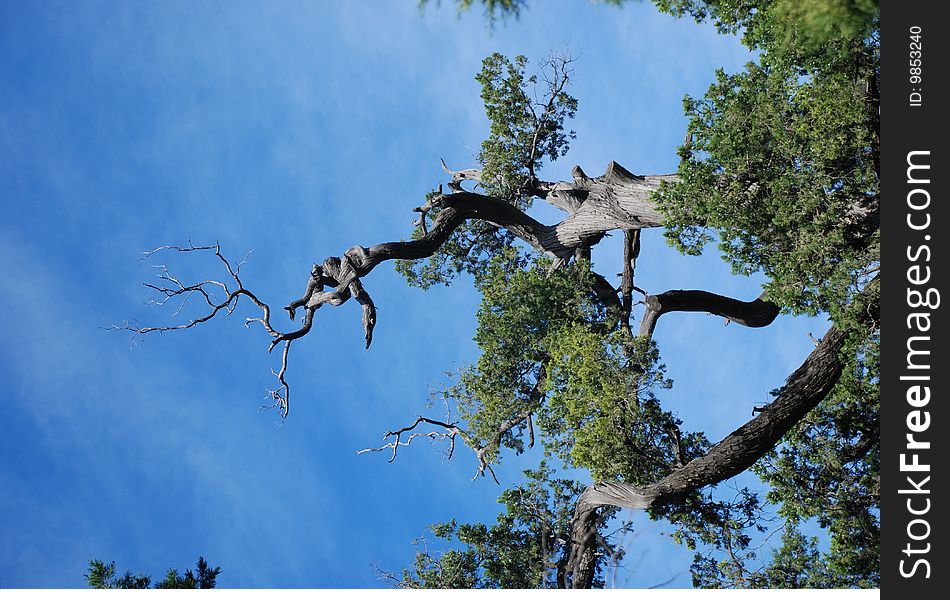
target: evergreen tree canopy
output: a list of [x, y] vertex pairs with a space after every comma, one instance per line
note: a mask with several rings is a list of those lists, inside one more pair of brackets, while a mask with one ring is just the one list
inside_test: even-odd
[[[759, 58], [740, 73], [718, 72], [705, 96], [683, 101], [689, 124], [677, 179], [663, 182], [653, 198], [666, 217], [664, 228], [669, 241], [686, 254], [700, 254], [713, 241], [737, 274], [763, 273], [769, 279], [763, 296], [787, 313], [828, 314], [849, 336], [840, 352], [844, 363], [840, 379], [828, 395], [752, 468], [769, 487], [764, 499], [746, 489], [730, 504], [700, 492], [650, 511], [678, 526], [676, 538], [692, 547], [703, 546], [694, 563], [694, 585], [706, 587], [872, 587], [878, 584], [879, 491], [878, 408], [878, 332], [864, 317], [876, 302], [876, 275], [879, 269], [879, 11], [876, 2], [656, 1], [661, 11], [713, 22], [722, 33], [739, 34]], [[580, 261], [548, 277], [544, 258], [514, 260], [500, 251], [475, 280], [484, 297], [476, 339], [484, 354], [444, 395], [459, 402], [461, 419], [479, 432], [478, 443], [526, 410], [534, 413], [545, 449], [569, 466], [586, 468], [595, 480], [615, 480], [638, 484], [653, 482], [709, 450], [703, 433], [682, 433], [679, 420], [662, 410], [655, 392], [669, 386], [655, 344], [645, 337], [631, 338], [607, 318], [610, 307], [599, 301], [588, 265]], [[501, 83], [484, 71], [477, 80], [494, 85], [484, 96], [493, 134], [506, 129], [498, 123], [522, 123], [525, 76]], [[785, 521], [782, 541], [769, 561], [754, 571], [745, 566], [756, 558], [747, 529], [758, 529], [767, 504], [774, 506]], [[479, 157], [484, 172], [525, 171], [515, 147], [530, 148], [511, 135], [508, 146], [487, 141]], [[830, 535], [830, 549], [820, 553], [817, 539], [803, 536], [798, 524], [813, 518]], [[498, 446], [523, 451], [524, 421], [501, 437]], [[517, 16], [524, 4], [485, 3], [486, 17]], [[505, 584], [485, 579], [479, 583], [501, 587]], [[572, 98], [568, 118], [578, 107]], [[518, 57], [519, 75], [526, 63]]]
[[130, 570], [118, 577], [115, 562], [106, 563], [98, 559], [90, 560], [88, 569], [85, 576], [89, 588], [100, 589], [211, 589], [216, 587], [217, 576], [222, 572], [220, 567], [211, 567], [202, 556], [197, 561], [195, 570], [187, 569], [182, 575], [175, 569], [169, 568], [164, 579], [155, 581], [149, 576], [140, 573], [136, 575]]

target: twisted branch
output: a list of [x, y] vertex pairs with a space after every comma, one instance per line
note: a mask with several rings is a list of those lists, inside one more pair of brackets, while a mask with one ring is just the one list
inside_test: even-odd
[[[693, 460], [652, 484], [639, 486], [613, 481], [597, 482], [588, 487], [579, 499], [573, 522], [572, 583], [575, 587], [588, 586], [593, 574], [594, 534], [597, 530], [599, 515], [607, 507], [644, 509], [679, 500], [695, 490], [724, 481], [746, 470], [776, 445], [782, 437], [826, 397], [837, 383], [844, 365], [841, 355], [848, 333], [832, 326], [798, 369], [790, 375], [774, 400], [759, 411], [757, 415], [717, 443], [703, 456]], [[862, 322], [870, 329], [879, 328], [879, 281], [874, 279], [854, 302], [868, 307], [866, 314], [862, 315]]]
[[278, 389], [269, 392], [282, 418], [286, 418], [289, 410], [289, 387], [285, 379], [290, 346], [292, 341], [306, 334], [312, 326], [312, 310], [308, 312], [300, 329], [283, 333], [272, 326], [270, 307], [244, 286], [240, 276], [240, 269], [246, 260], [247, 256], [234, 266], [222, 253], [219, 243], [199, 247], [189, 242], [188, 246], [165, 245], [143, 253], [143, 261], [160, 252], [172, 251], [181, 253], [212, 252], [225, 268], [232, 283], [209, 279], [186, 285], [178, 278], [172, 275], [164, 264], [155, 266], [161, 270], [158, 276], [159, 284], [144, 283], [145, 287], [157, 292], [159, 299], [151, 298], [147, 304], [161, 306], [174, 299], [181, 299], [181, 303], [173, 315], [177, 315], [183, 310], [190, 299], [197, 296], [203, 300], [206, 310], [200, 315], [178, 325], [139, 327], [128, 322], [113, 325], [108, 329], [130, 331], [134, 338], [150, 334], [189, 329], [210, 320], [222, 312], [229, 315], [236, 311], [240, 298], [245, 297], [260, 310], [260, 316], [245, 319], [245, 326], [249, 327], [251, 323], [259, 323], [272, 339], [269, 349], [271, 352], [277, 344], [284, 342], [280, 371], [272, 371], [280, 384]]
[[[545, 194], [553, 204], [569, 206], [571, 215], [556, 225], [544, 225], [503, 199], [463, 190], [461, 181], [480, 180], [481, 172], [475, 169], [452, 172], [443, 162], [443, 169], [452, 175], [451, 194], [443, 194], [441, 189], [416, 210], [424, 235], [416, 240], [381, 243], [370, 247], [353, 246], [340, 257], [332, 256], [313, 266], [304, 295], [284, 307], [292, 321], [299, 309], [304, 311], [300, 327], [284, 333], [271, 324], [271, 308], [242, 284], [239, 270], [247, 257], [233, 266], [221, 253], [219, 244], [199, 246], [166, 245], [144, 253], [144, 259], [165, 251], [185, 253], [213, 252], [230, 276], [227, 281], [207, 280], [185, 285], [160, 264], [159, 284], [144, 284], [160, 296], [149, 303], [161, 306], [174, 298], [183, 301], [173, 315], [178, 315], [193, 296], [201, 297], [207, 310], [197, 317], [177, 325], [160, 327], [140, 327], [127, 322], [110, 328], [132, 332], [134, 337], [151, 333], [190, 329], [219, 315], [233, 313], [241, 297], [246, 297], [260, 312], [259, 316], [246, 318], [245, 327], [257, 322], [271, 338], [269, 353], [279, 344], [284, 343], [280, 369], [273, 372], [280, 385], [269, 393], [283, 419], [289, 414], [289, 386], [285, 378], [291, 343], [311, 332], [315, 311], [326, 304], [338, 306], [353, 298], [361, 305], [366, 349], [371, 345], [377, 316], [374, 302], [360, 281], [382, 262], [396, 259], [415, 260], [433, 255], [467, 219], [479, 219], [506, 229], [539, 251], [555, 258], [555, 265], [563, 264], [580, 249], [588, 248], [610, 230], [659, 226], [663, 219], [648, 197], [662, 182], [676, 176], [636, 176], [611, 161], [603, 177], [589, 178], [577, 167], [573, 183], [536, 182], [539, 187], [532, 193]], [[426, 220], [428, 212], [436, 207], [440, 211], [429, 227]], [[481, 460], [480, 472], [484, 475], [487, 465]], [[526, 419], [525, 414], [512, 427]]]
[[781, 311], [779, 306], [760, 297], [750, 302], [746, 302], [702, 290], [672, 290], [656, 295], [647, 295], [644, 301], [647, 309], [640, 323], [639, 336], [652, 337], [659, 317], [670, 312], [704, 312], [724, 317], [729, 322], [735, 322], [747, 327], [758, 328], [770, 325]]

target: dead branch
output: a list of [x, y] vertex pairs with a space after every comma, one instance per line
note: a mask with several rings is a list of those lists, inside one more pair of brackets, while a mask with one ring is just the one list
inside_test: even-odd
[[162, 306], [173, 300], [182, 300], [173, 316], [180, 314], [191, 298], [200, 298], [205, 309], [200, 315], [178, 325], [140, 327], [127, 322], [120, 325], [112, 325], [109, 329], [130, 331], [134, 338], [152, 333], [161, 333], [189, 329], [210, 320], [219, 314], [230, 315], [235, 311], [241, 298], [246, 298], [260, 310], [260, 316], [245, 319], [246, 328], [252, 323], [258, 323], [272, 339], [269, 351], [284, 341], [280, 370], [273, 372], [280, 385], [278, 389], [269, 391], [274, 402], [271, 406], [278, 409], [283, 419], [289, 413], [289, 386], [285, 378], [291, 341], [306, 334], [310, 329], [312, 322], [312, 311], [308, 311], [303, 324], [299, 329], [288, 332], [280, 332], [271, 325], [271, 308], [243, 285], [239, 271], [247, 256], [234, 266], [223, 254], [219, 244], [199, 246], [190, 243], [186, 246], [166, 245], [143, 253], [143, 261], [163, 252], [195, 253], [200, 252], [212, 252], [227, 271], [229, 282], [208, 279], [189, 284], [183, 283], [179, 278], [172, 275], [166, 265], [155, 265], [160, 271], [158, 284], [147, 283], [143, 284], [159, 296], [148, 301], [150, 305]]
[[[424, 417], [419, 415], [412, 424], [394, 431], [388, 431], [383, 437], [384, 441], [393, 437], [391, 441], [382, 446], [358, 450], [357, 454], [391, 451], [391, 455], [388, 462], [392, 463], [396, 458], [399, 447], [408, 447], [414, 439], [422, 437], [428, 438], [434, 443], [441, 441], [448, 441], [450, 445], [447, 454], [447, 458], [451, 459], [454, 453], [456, 435], [464, 438], [470, 437], [467, 433], [459, 428], [455, 422], [450, 423]], [[429, 424], [440, 428], [442, 430], [434, 430], [426, 432], [418, 432], [414, 430], [421, 424]], [[409, 434], [403, 440], [403, 434]]]
[[[376, 319], [375, 304], [360, 280], [382, 262], [396, 259], [413, 260], [432, 256], [462, 223], [470, 219], [479, 219], [504, 228], [539, 251], [555, 258], [554, 264], [559, 265], [573, 257], [579, 249], [588, 248], [611, 229], [635, 229], [662, 225], [663, 218], [649, 198], [662, 181], [676, 179], [673, 175], [636, 176], [612, 161], [603, 176], [589, 179], [577, 166], [573, 183], [543, 184], [554, 205], [566, 203], [572, 208], [570, 216], [555, 225], [543, 225], [503, 199], [462, 190], [461, 181], [480, 179], [478, 170], [454, 171], [442, 166], [453, 177], [450, 186], [454, 193], [443, 194], [441, 189], [416, 210], [424, 235], [416, 240], [384, 243], [369, 247], [353, 246], [340, 257], [332, 256], [313, 266], [303, 296], [284, 307], [293, 321], [299, 308], [305, 312], [300, 327], [286, 332], [277, 330], [271, 322], [271, 308], [242, 283], [240, 276], [241, 261], [233, 266], [221, 253], [219, 244], [196, 246], [190, 243], [186, 246], [166, 245], [144, 253], [144, 259], [169, 250], [182, 253], [213, 252], [229, 275], [224, 281], [207, 279], [186, 285], [160, 264], [159, 284], [145, 283], [158, 296], [149, 303], [161, 306], [173, 300], [182, 302], [172, 316], [179, 315], [190, 298], [199, 297], [206, 309], [199, 316], [177, 325], [158, 327], [141, 327], [127, 322], [111, 328], [133, 332], [133, 338], [151, 333], [190, 329], [221, 314], [233, 314], [241, 298], [247, 298], [260, 312], [259, 316], [247, 318], [244, 325], [259, 324], [271, 338], [270, 352], [279, 344], [284, 343], [280, 367], [274, 374], [280, 385], [268, 393], [283, 419], [289, 414], [289, 386], [285, 378], [291, 343], [312, 331], [314, 312], [326, 304], [338, 306], [353, 298], [361, 305], [366, 348], [371, 345]], [[426, 226], [427, 213], [434, 208], [440, 209], [430, 227]], [[482, 475], [490, 466], [480, 458]], [[528, 417], [526, 413], [508, 428], [513, 427]]]

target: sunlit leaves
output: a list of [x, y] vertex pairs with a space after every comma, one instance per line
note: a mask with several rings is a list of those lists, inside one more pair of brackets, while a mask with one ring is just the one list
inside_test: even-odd
[[[651, 482], [669, 473], [675, 463], [673, 432], [680, 422], [661, 409], [653, 390], [672, 386], [666, 378], [655, 346], [650, 340], [632, 339], [620, 330], [606, 336], [580, 324], [559, 329], [550, 341], [551, 364], [547, 383], [550, 399], [539, 422], [551, 433], [550, 447], [571, 463], [589, 469], [595, 479], [617, 479], [636, 484]], [[692, 459], [696, 448], [690, 447], [686, 450]]]
[[490, 135], [482, 144], [478, 157], [483, 169], [482, 182], [491, 195], [510, 199], [522, 209], [531, 202], [524, 190], [531, 183], [530, 178], [539, 171], [544, 158], [555, 160], [567, 153], [574, 131], [564, 132], [564, 121], [575, 116], [577, 101], [565, 91], [570, 75], [570, 58], [553, 56], [542, 63], [540, 73], [526, 76], [527, 57], [520, 56], [510, 59], [498, 53], [494, 53], [483, 61], [482, 71], [475, 77], [482, 87], [481, 95], [490, 124]]
[[[537, 74], [527, 74], [528, 60], [523, 55], [511, 59], [496, 52], [485, 59], [476, 79], [481, 86], [481, 95], [489, 122], [489, 132], [482, 144], [477, 157], [482, 173], [480, 187], [487, 194], [507, 201], [521, 210], [527, 210], [532, 202], [531, 187], [545, 160], [556, 160], [567, 152], [575, 132], [564, 130], [564, 123], [575, 116], [578, 101], [568, 94], [571, 58], [554, 55], [540, 62]], [[421, 261], [397, 261], [396, 269], [414, 286], [426, 288], [436, 284], [449, 284], [461, 273], [476, 275], [484, 269], [488, 261], [513, 245], [515, 238], [508, 232], [484, 221], [471, 221], [459, 226], [433, 256]], [[413, 239], [418, 239], [424, 233], [420, 227], [413, 232]], [[438, 209], [430, 211], [429, 218], [436, 218]], [[430, 199], [436, 192], [430, 192], [426, 199]]]
[[[479, 325], [474, 338], [482, 352], [475, 364], [460, 373], [457, 383], [446, 390], [445, 394], [454, 399], [462, 416], [468, 423], [473, 434], [483, 441], [489, 439], [501, 424], [527, 409], [535, 409], [540, 406], [549, 346], [561, 328], [576, 322], [597, 323], [603, 318], [603, 309], [593, 302], [589, 272], [586, 263], [574, 264], [548, 274], [550, 262], [542, 258], [529, 259], [512, 248], [493, 259], [475, 282], [484, 296], [478, 314]], [[502, 438], [502, 445], [521, 451], [524, 441], [518, 435], [527, 424], [523, 424]]]

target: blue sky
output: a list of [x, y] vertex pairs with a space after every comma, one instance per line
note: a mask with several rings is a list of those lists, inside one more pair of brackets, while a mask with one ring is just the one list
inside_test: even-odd
[[[566, 45], [579, 55], [572, 92], [580, 103], [572, 152], [543, 175], [565, 179], [575, 163], [594, 175], [614, 159], [636, 173], [672, 172], [685, 126], [681, 103], [684, 93], [701, 94], [718, 66], [735, 71], [750, 57], [736, 40], [634, 3], [621, 9], [573, 0], [538, 2], [516, 22], [489, 32], [477, 11], [460, 17], [448, 2], [420, 13], [413, 0], [387, 2], [155, 2], [0, 3], [0, 258], [6, 272], [0, 279], [2, 416], [0, 426], [0, 587], [78, 587], [91, 557], [160, 576], [168, 566], [189, 567], [200, 553], [221, 568], [224, 587], [380, 587], [373, 565], [398, 571], [413, 557], [412, 541], [432, 522], [494, 520], [500, 489], [488, 480], [470, 481], [475, 465], [466, 451], [450, 462], [422, 444], [393, 462], [354, 451], [379, 443], [382, 433], [426, 411], [426, 392], [443, 381], [443, 372], [473, 361], [476, 296], [467, 281], [426, 292], [408, 288], [388, 264], [363, 281], [380, 308], [373, 348], [364, 352], [357, 304], [321, 310], [312, 334], [294, 346], [288, 376], [294, 391], [291, 417], [280, 427], [274, 413], [258, 412], [276, 364], [263, 333], [241, 327], [244, 313], [185, 333], [151, 337], [132, 347], [128, 336], [101, 328], [128, 317], [162, 325], [170, 312], [148, 308], [142, 283], [156, 274], [139, 253], [165, 243], [219, 242], [231, 258], [253, 251], [242, 273], [248, 286], [277, 307], [302, 293], [311, 264], [347, 248], [409, 237], [412, 207], [444, 178], [437, 161], [468, 168], [487, 129], [474, 76], [483, 57], [494, 51], [537, 59]], [[826, 326], [817, 321], [782, 317], [766, 331], [723, 326], [721, 319], [693, 314], [664, 316], [656, 334], [675, 388], [664, 400], [687, 424], [716, 440], [736, 427], [802, 360]], [[694, 287], [750, 299], [759, 294], [759, 281], [731, 276], [726, 264], [715, 257], [679, 257], [652, 231], [646, 233], [636, 281], [650, 291]], [[688, 586], [690, 554], [664, 539], [658, 526], [646, 524], [630, 555], [637, 557], [625, 584]], [[594, 254], [599, 272], [617, 273], [621, 250], [616, 235]], [[503, 486], [516, 481], [529, 458], [507, 459], [497, 472]], [[217, 267], [201, 260], [175, 260], [176, 273], [195, 277]], [[538, 217], [552, 223], [559, 213], [540, 208]]]

